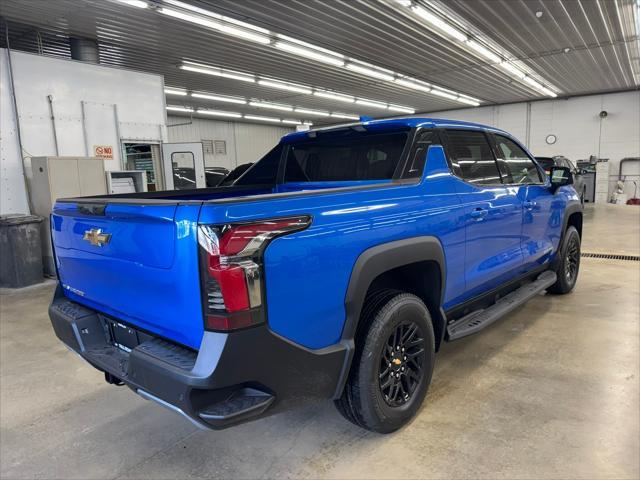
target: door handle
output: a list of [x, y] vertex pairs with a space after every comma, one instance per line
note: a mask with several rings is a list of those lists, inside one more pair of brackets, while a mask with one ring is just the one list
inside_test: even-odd
[[537, 205], [538, 204], [534, 201], [524, 201], [523, 204], [524, 208], [530, 210], [534, 209]]
[[483, 219], [483, 218], [487, 216], [488, 212], [486, 209], [478, 208], [477, 208], [470, 213], [471, 218], [475, 219], [479, 221]]

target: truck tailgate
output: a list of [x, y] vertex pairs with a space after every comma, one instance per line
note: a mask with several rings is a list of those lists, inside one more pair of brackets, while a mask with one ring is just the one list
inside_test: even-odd
[[203, 332], [203, 324], [200, 296], [196, 226], [200, 205], [180, 205], [176, 204], [144, 205], [108, 204], [102, 213], [96, 215], [79, 210], [76, 203], [59, 203], [55, 205], [52, 215], [52, 237], [60, 280], [66, 296], [75, 301], [145, 330], [193, 348], [199, 348]]

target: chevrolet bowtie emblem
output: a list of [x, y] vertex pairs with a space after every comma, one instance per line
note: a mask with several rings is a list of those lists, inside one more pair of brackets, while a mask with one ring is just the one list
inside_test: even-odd
[[83, 240], [87, 241], [92, 245], [101, 247], [109, 242], [111, 238], [111, 234], [103, 233], [101, 229], [94, 228], [84, 232]]

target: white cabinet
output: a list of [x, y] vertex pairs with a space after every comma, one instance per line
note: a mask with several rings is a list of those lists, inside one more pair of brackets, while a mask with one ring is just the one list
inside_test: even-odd
[[594, 199], [595, 203], [607, 203], [609, 200], [609, 168], [610, 164], [608, 159], [599, 159], [596, 165], [595, 193], [595, 197]]

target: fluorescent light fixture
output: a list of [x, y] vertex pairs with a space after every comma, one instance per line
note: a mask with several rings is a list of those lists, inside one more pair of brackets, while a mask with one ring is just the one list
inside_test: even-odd
[[430, 93], [441, 97], [453, 100], [457, 100], [458, 98], [457, 96], [441, 90], [433, 89], [432, 89]]
[[363, 75], [387, 81], [393, 81], [394, 77], [392, 74], [372, 68], [367, 67], [354, 63], [348, 63], [346, 66], [347, 69], [354, 71]]
[[502, 60], [500, 57], [479, 43], [473, 40], [468, 40], [466, 43], [467, 45], [483, 57], [493, 63], [498, 63]]
[[236, 27], [226, 25], [222, 25], [219, 30], [224, 33], [242, 38], [248, 40], [264, 44], [271, 44], [271, 39], [267, 36], [246, 31]]
[[303, 94], [311, 94], [313, 90], [309, 87], [294, 84], [286, 82], [282, 82], [274, 80], [260, 78], [257, 84], [273, 88], [285, 90]]
[[359, 120], [360, 117], [358, 116], [350, 115], [341, 113], [333, 112], [330, 115], [331, 117], [344, 119], [355, 120]]
[[212, 17], [218, 19], [222, 19], [222, 15], [192, 5], [178, 0], [163, 0], [163, 3], [168, 4], [175, 6], [195, 12], [200, 14]]
[[329, 116], [329, 112], [316, 110], [301, 108], [297, 108], [296, 106], [295, 111], [297, 113], [299, 113], [307, 115], [318, 116], [325, 116], [323, 117]]
[[[446, 11], [442, 11], [434, 2], [429, 2], [429, 7], [437, 11], [438, 15], [419, 5], [415, 5], [411, 0], [395, 0], [398, 4], [410, 9], [436, 29], [462, 43], [493, 64], [540, 92], [553, 97], [558, 96], [555, 92], [534, 80], [510, 61], [502, 60], [501, 56], [493, 51], [491, 45], [487, 47], [482, 43], [468, 37], [466, 33], [460, 30], [450, 21], [445, 20], [449, 15]], [[472, 105], [479, 104], [479, 100], [442, 89], [433, 89], [429, 92], [426, 85], [421, 88], [412, 83], [414, 79], [402, 78], [395, 81], [400, 85], [429, 93], [446, 98], [454, 99], [464, 103]]]
[[229, 112], [213, 110], [203, 109], [198, 108], [197, 111], [198, 114], [203, 114], [212, 116], [216, 116], [234, 118], [241, 118], [242, 114], [241, 113], [233, 112]]
[[524, 82], [528, 84], [532, 87], [537, 90], [543, 89], [543, 85], [536, 81], [536, 80], [529, 76], [525, 76], [523, 79]]
[[157, 9], [158, 12], [168, 16], [200, 25], [209, 28], [217, 30], [221, 27], [221, 24], [217, 21], [207, 19], [194, 15], [170, 8], [165, 7], [161, 7]]
[[411, 10], [432, 25], [442, 32], [450, 36], [459, 41], [464, 42], [467, 40], [467, 35], [422, 7], [416, 5], [411, 7]]
[[121, 3], [130, 6], [140, 8], [148, 8], [148, 3], [144, 1], [140, 0], [115, 0]]
[[284, 51], [324, 63], [340, 67], [344, 66], [344, 60], [335, 56], [327, 55], [311, 49], [280, 41], [276, 41], [275, 47]]
[[339, 58], [343, 58], [343, 55], [331, 50], [300, 40], [296, 38], [281, 34], [276, 34], [277, 38], [281, 40], [303, 46], [313, 50], [320, 51]]
[[253, 115], [249, 115], [245, 114], [244, 119], [250, 120], [263, 121], [276, 123], [280, 123], [281, 121], [279, 118], [262, 116]]
[[413, 89], [421, 91], [428, 93], [431, 92], [431, 86], [425, 82], [417, 81], [419, 80], [401, 79], [396, 79], [394, 82], [402, 86]]
[[186, 96], [187, 94], [186, 90], [177, 89], [169, 87], [164, 89], [164, 93], [168, 95]]
[[284, 119], [283, 118], [282, 123], [287, 124], [299, 125], [303, 123], [302, 122], [298, 120], [294, 120]]
[[230, 17], [224, 16], [214, 12], [177, 0], [163, 0], [163, 3], [169, 4], [184, 9], [203, 15], [237, 25], [242, 27], [260, 32], [268, 35], [272, 32], [264, 28]]
[[237, 80], [253, 83], [255, 83], [255, 79], [254, 76], [248, 75], [243, 73], [230, 70], [227, 70], [215, 67], [210, 67], [193, 63], [188, 63], [184, 62], [179, 68], [185, 70], [200, 73]]
[[354, 103], [355, 99], [353, 96], [342, 94], [321, 90], [316, 90], [312, 93], [317, 96], [337, 101], [348, 103]]
[[557, 97], [557, 94], [548, 88], [543, 86], [540, 90], [543, 94], [544, 93], [549, 96], [554, 98]]
[[270, 35], [271, 33], [268, 29], [257, 26], [231, 17], [225, 16], [221, 16], [221, 19], [226, 22], [234, 24], [242, 27], [260, 32], [266, 35]]
[[216, 95], [207, 94], [199, 93], [191, 93], [191, 96], [195, 98], [203, 99], [221, 102], [230, 103], [241, 104], [245, 104], [248, 102], [244, 98], [236, 97], [231, 97]]
[[371, 108], [387, 109], [387, 104], [363, 99], [357, 99], [355, 104], [366, 106], [373, 107]]
[[455, 99], [459, 102], [474, 106], [479, 106], [480, 104], [479, 102], [474, 100], [470, 98], [466, 98], [462, 96], [459, 96], [459, 97]]
[[388, 107], [388, 110], [393, 111], [397, 111], [397, 112], [413, 114], [415, 113], [415, 110], [411, 108], [401, 106], [393, 105], [390, 104]]
[[293, 107], [288, 105], [275, 104], [267, 102], [253, 101], [249, 101], [249, 105], [254, 107], [261, 108], [271, 109], [285, 111], [293, 111]]
[[518, 79], [523, 80], [525, 76], [525, 74], [512, 63], [508, 61], [504, 61], [499, 64], [500, 67], [512, 75], [518, 78]]
[[167, 107], [166, 105], [166, 110], [173, 111], [181, 112], [192, 113], [194, 110], [192, 108], [177, 106], [168, 105]]
[[[200, 25], [210, 29], [216, 30], [221, 32], [248, 40], [264, 44], [268, 44], [271, 42], [270, 38], [266, 35], [250, 32], [233, 26], [227, 25], [218, 21], [187, 13], [172, 8], [160, 7], [157, 11], [168, 16]], [[210, 17], [213, 15], [207, 15]]]
[[538, 91], [545, 94], [545, 95], [553, 97], [557, 97], [557, 94], [546, 87], [531, 77], [529, 76], [525, 76], [523, 80], [524, 82], [528, 84], [533, 88]]

